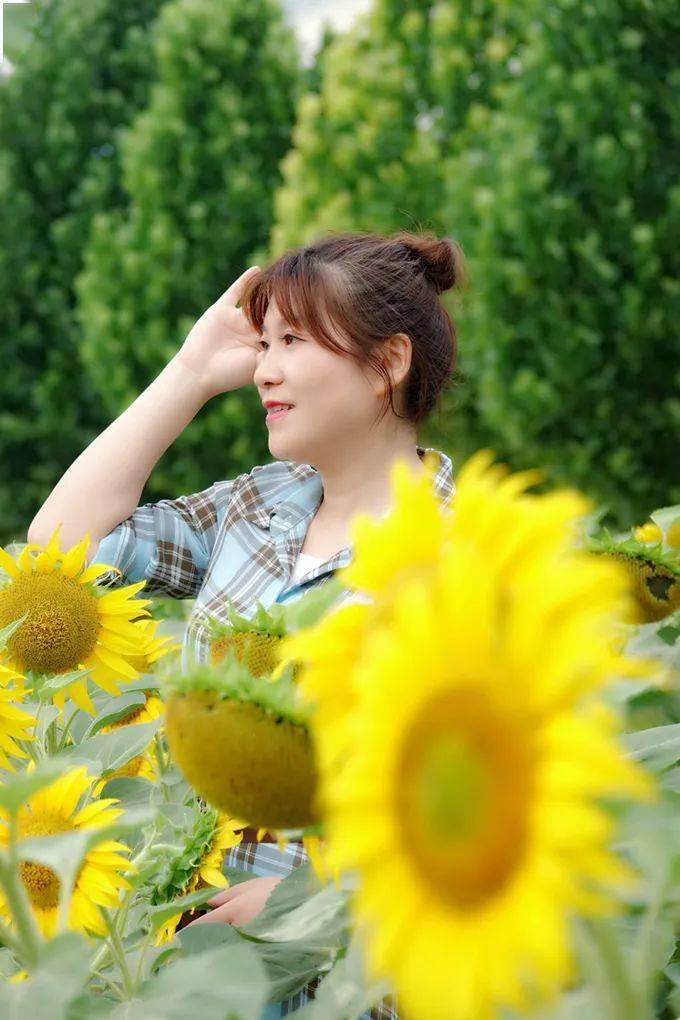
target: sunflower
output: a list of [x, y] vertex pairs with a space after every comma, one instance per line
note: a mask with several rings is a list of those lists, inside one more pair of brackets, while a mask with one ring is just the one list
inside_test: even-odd
[[[17, 818], [19, 838], [39, 837], [71, 831], [107, 827], [122, 814], [122, 810], [111, 806], [118, 802], [113, 799], [87, 799], [93, 780], [87, 774], [86, 765], [68, 771], [57, 780], [32, 795], [19, 810]], [[130, 887], [123, 873], [133, 868], [123, 855], [130, 852], [124, 844], [106, 838], [86, 853], [77, 876], [69, 905], [68, 924], [70, 928], [95, 935], [105, 935], [106, 927], [97, 906], [116, 907], [119, 901], [119, 891]], [[21, 877], [39, 927], [46, 937], [52, 937], [56, 932], [60, 884], [58, 877], [48, 866], [24, 860], [21, 864]], [[8, 845], [8, 815], [0, 807], [0, 844]], [[0, 892], [0, 914], [11, 923], [11, 919], [6, 901]], [[87, 802], [79, 806], [85, 797]]]
[[14, 766], [10, 761], [7, 754], [26, 759], [28, 755], [15, 741], [20, 740], [31, 740], [35, 737], [31, 730], [35, 724], [35, 717], [17, 704], [21, 699], [19, 682], [24, 679], [19, 674], [0, 665], [0, 768], [14, 771]]
[[163, 678], [163, 696], [166, 701], [165, 730], [170, 754], [189, 784], [209, 803], [232, 816], [246, 819], [249, 826], [271, 831], [304, 827], [317, 821], [314, 799], [317, 782], [315, 755], [307, 721], [307, 711], [298, 706], [295, 685], [289, 676], [274, 683], [266, 677], [253, 677], [247, 665], [230, 655], [221, 664], [199, 664], [184, 673], [171, 674]]
[[[478, 549], [504, 586], [514, 585], [513, 570], [519, 560], [528, 573], [533, 564], [542, 565], [576, 534], [576, 519], [588, 511], [589, 503], [577, 493], [565, 489], [538, 498], [523, 491], [541, 478], [541, 472], [532, 470], [510, 475], [502, 464], [492, 464], [492, 454], [482, 449], [460, 471], [452, 513], [441, 508], [425, 476], [410, 479], [406, 467], [397, 462], [392, 473], [393, 511], [380, 523], [356, 517], [351, 527], [354, 537], [354, 561], [337, 573], [342, 584], [366, 590], [373, 598], [373, 604], [348, 604], [328, 614], [315, 626], [287, 635], [281, 643], [279, 673], [291, 659], [302, 664], [297, 687], [303, 699], [316, 708], [315, 744], [321, 763], [328, 768], [337, 757], [352, 751], [351, 727], [355, 695], [355, 670], [368, 653], [384, 622], [390, 619], [392, 601], [410, 578], [432, 576], [438, 568], [443, 549], [462, 540]], [[604, 565], [590, 558], [590, 590], [580, 593], [595, 606], [600, 603], [598, 570]], [[616, 658], [612, 636], [608, 664], [634, 676], [646, 671], [644, 664]], [[623, 617], [632, 613], [632, 601], [622, 594], [618, 610]], [[412, 532], [425, 530], [436, 538], [431, 543], [424, 538], [414, 545]], [[508, 522], [521, 511], [513, 528]], [[413, 529], [413, 520], [419, 520], [419, 529]], [[385, 542], [382, 529], [390, 536]]]
[[[372, 605], [352, 603], [326, 614], [318, 624], [284, 636], [277, 651], [279, 664], [271, 676], [277, 680], [292, 661], [300, 693], [305, 701], [314, 706], [321, 723], [329, 722], [316, 728], [321, 738], [316, 751], [322, 757], [330, 755], [331, 761], [340, 746], [349, 751], [345, 729], [334, 724], [351, 717], [352, 697], [347, 681], [347, 663], [360, 661], [364, 649], [389, 613], [390, 596], [412, 577], [434, 569], [447, 534], [449, 511], [443, 508], [434, 494], [433, 479], [437, 459], [428, 453], [424, 459], [425, 471], [415, 477], [400, 460], [394, 465], [391, 478], [392, 511], [378, 521], [366, 514], [357, 514], [349, 526], [355, 553], [351, 563], [335, 574], [342, 585], [365, 592], [374, 600]], [[413, 527], [413, 520], [418, 520], [418, 529]]]
[[340, 875], [338, 869], [330, 864], [328, 858], [326, 841], [315, 835], [302, 836], [303, 848], [311, 863], [314, 871], [321, 884], [325, 884], [332, 880], [335, 885], [339, 886]]
[[150, 618], [136, 620], [135, 626], [145, 635], [145, 642], [141, 654], [129, 654], [127, 657], [133, 667], [141, 673], [151, 672], [156, 662], [161, 658], [171, 653], [181, 651], [181, 645], [172, 636], [164, 635], [157, 638], [156, 631], [160, 625], [161, 621]]
[[630, 621], [637, 624], [655, 622], [663, 619], [680, 609], [680, 551], [669, 541], [670, 528], [664, 534], [658, 526], [645, 524], [626, 534], [613, 536], [605, 528], [602, 533], [589, 536], [587, 540], [588, 548], [606, 557], [619, 561], [627, 571], [635, 601], [634, 612]]
[[[399, 585], [436, 565], [445, 536], [450, 512], [440, 504], [433, 491], [433, 477], [437, 464], [436, 456], [428, 452], [423, 460], [424, 472], [414, 476], [405, 464], [399, 460], [394, 466], [391, 477], [392, 508], [389, 514], [378, 520], [366, 514], [356, 514], [351, 525], [351, 535], [355, 552], [353, 561], [338, 573], [343, 584], [374, 597], [380, 595], [384, 608], [390, 591], [396, 592]], [[361, 555], [361, 550], [372, 549], [372, 556]]]
[[[377, 548], [368, 543], [354, 552], [365, 578], [382, 578], [386, 594], [375, 584], [376, 605], [338, 624], [343, 607], [317, 625], [313, 634], [293, 636], [313, 674], [317, 710], [311, 719], [315, 741], [336, 752], [320, 756], [320, 793], [330, 867], [357, 871], [360, 883], [352, 904], [354, 919], [366, 933], [367, 964], [374, 977], [390, 977], [409, 1017], [467, 1020], [493, 1016], [500, 1005], [522, 1011], [551, 998], [575, 976], [568, 938], [570, 913], [601, 914], [617, 911], [616, 891], [636, 884], [635, 872], [606, 849], [615, 825], [596, 798], [621, 795], [653, 800], [656, 791], [649, 776], [624, 758], [616, 742], [616, 716], [596, 699], [599, 692], [614, 676], [641, 668], [623, 658], [609, 634], [628, 607], [631, 597], [623, 567], [574, 548], [575, 523], [589, 505], [575, 493], [525, 494], [534, 473], [507, 475], [483, 450], [460, 471], [455, 505], [434, 563], [423, 563], [395, 592], [392, 577], [408, 575], [409, 541], [403, 543], [400, 563], [391, 549], [389, 570], [371, 564]], [[325, 649], [322, 635], [342, 636], [343, 671], [338, 648]], [[325, 678], [319, 664], [330, 659], [337, 668]]]
[[282, 607], [275, 605], [267, 609], [258, 601], [255, 613], [249, 617], [244, 616], [236, 611], [228, 598], [225, 605], [227, 620], [223, 620], [211, 615], [207, 616], [206, 621], [210, 644], [210, 664], [217, 664], [224, 661], [226, 657], [232, 655], [239, 661], [245, 663], [253, 676], [269, 675], [276, 666], [278, 661], [278, 649], [282, 636], [285, 632], [284, 611]]
[[[92, 681], [112, 696], [119, 695], [119, 681], [136, 679], [140, 675], [130, 659], [144, 654], [149, 645], [149, 633], [134, 621], [149, 615], [147, 607], [151, 600], [134, 598], [146, 582], [108, 591], [95, 585], [96, 578], [114, 568], [100, 562], [84, 567], [90, 534], [66, 552], [60, 551], [57, 526], [46, 547], [27, 543], [16, 560], [0, 547], [0, 566], [11, 580], [0, 592], [0, 628], [28, 612], [27, 618], [8, 640], [4, 656], [7, 665], [17, 670], [51, 675], [89, 668]], [[68, 695], [80, 709], [93, 714], [94, 708], [83, 676], [55, 694], [54, 701], [61, 708]]]
[[614, 552], [613, 555], [621, 558], [629, 570], [640, 613], [640, 623], [646, 623], [662, 620], [680, 608], [680, 564], [674, 562], [663, 563], [653, 558]]
[[[174, 889], [174, 896], [184, 896], [204, 887], [224, 888], [230, 884], [221, 869], [226, 851], [241, 841], [242, 833], [234, 831], [244, 824], [205, 805], [201, 810], [196, 828], [191, 840], [177, 860], [171, 862], [169, 870], [174, 875], [188, 875], [179, 888]], [[169, 941], [173, 936], [182, 917], [182, 910], [164, 922], [156, 936], [156, 945]], [[159, 901], [158, 890], [151, 900]], [[159, 900], [163, 903], [163, 893]]]
[[[103, 727], [97, 732], [102, 733], [111, 732], [124, 726], [137, 725], [151, 722], [164, 714], [164, 706], [161, 699], [147, 691], [145, 695], [145, 700], [143, 704], [133, 707], [128, 714], [109, 725]], [[99, 780], [94, 791], [99, 794], [105, 783], [116, 777], [140, 777], [153, 782], [157, 779], [156, 767], [153, 755], [150, 750], [153, 745], [153, 740], [145, 751], [135, 756], [124, 765], [109, 775], [103, 780]]]

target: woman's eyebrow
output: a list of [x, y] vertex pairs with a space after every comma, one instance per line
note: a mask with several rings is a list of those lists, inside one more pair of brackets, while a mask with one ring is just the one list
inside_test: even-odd
[[[281, 328], [281, 331], [297, 330], [295, 331], [299, 332], [305, 332], [301, 329], [299, 330], [295, 327], [288, 323], [284, 323]], [[266, 337], [268, 334], [266, 330], [262, 329], [261, 331], [261, 335]]]

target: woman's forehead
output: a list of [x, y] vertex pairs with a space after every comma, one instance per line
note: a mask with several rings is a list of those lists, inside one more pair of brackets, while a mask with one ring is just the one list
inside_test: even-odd
[[270, 332], [274, 333], [279, 332], [284, 329], [295, 325], [287, 321], [283, 316], [277, 306], [274, 298], [272, 297], [269, 302], [263, 322], [263, 332]]

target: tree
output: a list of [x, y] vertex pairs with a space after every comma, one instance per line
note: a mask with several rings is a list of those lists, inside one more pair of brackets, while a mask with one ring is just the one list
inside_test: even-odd
[[73, 279], [81, 266], [83, 245], [95, 209], [116, 206], [121, 200], [116, 133], [145, 102], [154, 67], [147, 32], [164, 0], [139, 0], [134, 4], [122, 4], [117, 0], [56, 0], [36, 3], [36, 32], [10, 77], [0, 81], [0, 337], [3, 359], [0, 381], [0, 541], [24, 540], [28, 524], [60, 474], [106, 423], [96, 394], [84, 377], [79, 360], [79, 328], [74, 316]]
[[680, 43], [680, 12], [670, 1], [616, 0], [584, 5], [558, 0], [548, 7], [536, 4], [515, 80], [504, 83], [498, 107], [480, 117], [464, 148], [447, 160], [446, 220], [457, 223], [471, 259], [473, 285], [462, 327], [466, 366], [472, 382], [465, 406], [467, 441], [491, 446], [516, 466], [545, 465], [551, 483], [569, 483], [608, 503], [613, 518], [629, 526], [656, 506], [680, 502], [676, 444], [680, 431], [680, 343], [677, 330], [679, 191], [672, 152], [678, 153], [680, 121], [677, 99], [677, 50]]
[[[110, 415], [118, 415], [151, 381], [177, 350], [196, 319], [251, 262], [251, 252], [269, 236], [273, 196], [280, 179], [279, 162], [288, 147], [300, 77], [295, 40], [274, 0], [255, 0], [246, 7], [235, 0], [171, 0], [163, 10], [155, 29], [156, 76], [147, 108], [140, 112], [121, 139], [125, 207], [99, 213], [94, 219], [81, 272], [77, 280], [78, 316], [83, 331], [82, 354], [88, 376]], [[147, 483], [146, 499], [194, 491], [268, 458], [267, 438], [255, 386], [213, 400], [194, 420], [165, 455]]]

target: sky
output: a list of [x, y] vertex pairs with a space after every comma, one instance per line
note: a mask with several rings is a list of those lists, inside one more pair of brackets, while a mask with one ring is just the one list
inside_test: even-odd
[[358, 14], [370, 8], [372, 0], [319, 0], [282, 0], [285, 14], [300, 40], [302, 61], [306, 66], [311, 63], [322, 36], [324, 22], [329, 22], [338, 31], [344, 30], [350, 26]]
[[[371, 0], [282, 0], [282, 5], [286, 18], [298, 35], [302, 63], [306, 66], [310, 65], [321, 40], [324, 23], [328, 21], [337, 32], [344, 30], [350, 26], [358, 14], [368, 9], [371, 5]], [[19, 5], [23, 6], [23, 0], [16, 5], [10, 0], [5, 0], [5, 18], [15, 18], [18, 27], [19, 17], [23, 18], [23, 13], [19, 15], [15, 14]], [[12, 66], [6, 58], [4, 64], [0, 65], [0, 71], [7, 73], [11, 72]], [[0, 0], [0, 18], [3, 1]], [[3, 30], [0, 24], [0, 35]]]

